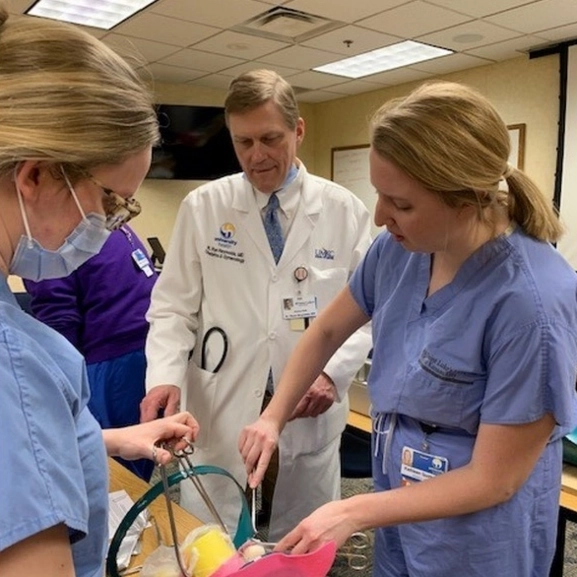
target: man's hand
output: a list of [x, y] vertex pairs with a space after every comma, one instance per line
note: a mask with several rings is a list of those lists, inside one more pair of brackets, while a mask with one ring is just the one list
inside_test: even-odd
[[337, 399], [337, 393], [336, 388], [331, 378], [324, 373], [321, 373], [314, 382], [300, 401], [293, 412], [289, 420], [307, 417], [316, 417], [328, 410]]
[[148, 422], [158, 418], [158, 413], [160, 409], [164, 409], [164, 416], [170, 416], [176, 414], [180, 409], [180, 389], [174, 385], [160, 385], [151, 389], [141, 402], [140, 407], [141, 422]]

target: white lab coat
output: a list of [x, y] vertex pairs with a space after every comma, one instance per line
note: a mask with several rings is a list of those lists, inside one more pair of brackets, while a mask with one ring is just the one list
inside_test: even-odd
[[[259, 418], [270, 367], [276, 383], [291, 352], [302, 333], [291, 329], [282, 314], [283, 299], [294, 296], [300, 288], [303, 295], [317, 296], [319, 311], [342, 289], [370, 243], [369, 213], [363, 204], [349, 191], [325, 179], [308, 174], [303, 164], [291, 186], [300, 187], [301, 197], [279, 263], [275, 265], [251, 184], [241, 174], [225, 177], [195, 189], [182, 201], [161, 275], [154, 288], [147, 318], [151, 324], [146, 347], [148, 365], [147, 390], [159, 384], [174, 384], [182, 388], [181, 406], [193, 413], [200, 425], [194, 462], [225, 467], [244, 487], [247, 476], [238, 449], [238, 437], [243, 427]], [[324, 502], [335, 498], [334, 485], [339, 485], [338, 457], [333, 459], [339, 443], [334, 443], [333, 458], [307, 459], [312, 471], [295, 469], [299, 455], [317, 453], [339, 438], [345, 426], [348, 412], [347, 389], [371, 348], [370, 333], [367, 326], [350, 338], [324, 368], [335, 384], [340, 398], [323, 416], [301, 419], [289, 423], [281, 435], [279, 479], [297, 474], [301, 483], [308, 476], [318, 484], [319, 472], [326, 480], [327, 494], [310, 499], [290, 481], [275, 493], [271, 528], [278, 523], [277, 533], [282, 534]], [[229, 525], [235, 525], [240, 502], [237, 491], [228, 484], [228, 489], [205, 478], [207, 489], [214, 485], [216, 506]], [[213, 333], [206, 345], [207, 371], [200, 368], [203, 336], [214, 325], [222, 328], [228, 337], [228, 355], [218, 373], [210, 372], [220, 360], [223, 339]], [[181, 483], [181, 503], [201, 517], [200, 510], [191, 506], [194, 489], [191, 483]], [[306, 267], [309, 276], [298, 284], [293, 273], [297, 267]], [[294, 515], [286, 515], [292, 502]]]

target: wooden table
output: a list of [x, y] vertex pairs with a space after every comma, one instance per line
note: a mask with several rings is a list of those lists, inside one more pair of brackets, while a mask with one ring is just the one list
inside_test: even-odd
[[[112, 459], [108, 458], [109, 472], [109, 492], [124, 489], [135, 503], [151, 486]], [[169, 519], [164, 498], [161, 494], [147, 509], [154, 517], [164, 544], [172, 545]], [[173, 509], [179, 541], [182, 542], [189, 532], [203, 523], [173, 502]], [[150, 527], [144, 530], [141, 540], [142, 545], [140, 554], [132, 557], [130, 567], [141, 565], [146, 557], [159, 546], [154, 527]]]
[[348, 417], [347, 424], [352, 427], [356, 428], [368, 433], [372, 433], [372, 425], [371, 418], [368, 416], [351, 410]]
[[563, 577], [565, 546], [565, 534], [567, 521], [577, 523], [577, 467], [565, 463], [563, 467], [558, 525], [556, 553], [553, 561], [550, 573], [550, 577]]

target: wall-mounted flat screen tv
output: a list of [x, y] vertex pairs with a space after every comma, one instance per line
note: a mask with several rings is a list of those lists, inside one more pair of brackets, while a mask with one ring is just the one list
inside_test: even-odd
[[161, 142], [153, 151], [151, 167], [147, 177], [163, 179], [198, 180], [212, 180], [241, 170], [233, 149], [231, 138], [225, 123], [224, 108], [220, 107], [180, 105], [161, 105], [156, 106], [160, 126]]

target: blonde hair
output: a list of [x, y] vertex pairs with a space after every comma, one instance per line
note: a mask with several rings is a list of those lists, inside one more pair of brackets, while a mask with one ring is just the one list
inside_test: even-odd
[[[453, 207], [477, 206], [479, 219], [490, 220], [485, 209], [502, 204], [506, 205], [509, 217], [529, 235], [543, 241], [554, 242], [562, 235], [562, 227], [551, 203], [525, 173], [509, 164], [510, 142], [506, 125], [486, 98], [471, 88], [456, 83], [441, 82], [422, 85], [406, 97], [394, 99], [386, 103], [376, 112], [371, 121], [371, 145], [378, 154], [392, 162], [429, 190], [439, 195], [446, 204]], [[506, 180], [508, 193], [499, 190], [499, 182]]]
[[101, 42], [77, 27], [50, 20], [25, 16], [8, 18], [6, 7], [0, 3], [0, 176], [11, 173], [17, 163], [23, 160], [51, 161], [63, 165], [73, 179], [94, 166], [119, 163], [126, 157], [156, 143], [159, 137], [152, 94], [135, 72], [123, 59]]
[[230, 114], [250, 111], [271, 100], [275, 103], [282, 115], [287, 127], [292, 130], [296, 128], [300, 115], [295, 94], [290, 84], [274, 71], [262, 69], [247, 72], [238, 76], [231, 82], [225, 102], [225, 116], [228, 126], [228, 119]]

